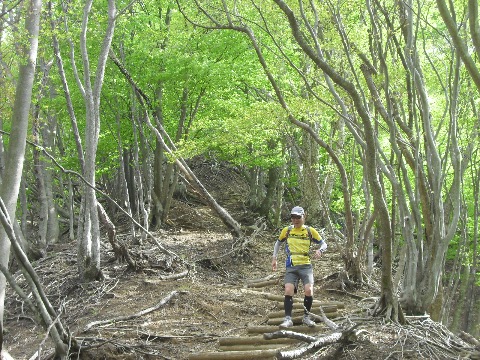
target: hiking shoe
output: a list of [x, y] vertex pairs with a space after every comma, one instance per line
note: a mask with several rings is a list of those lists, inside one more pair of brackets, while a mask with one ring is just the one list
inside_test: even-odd
[[290, 316], [286, 316], [284, 320], [279, 326], [282, 328], [287, 328], [293, 326], [293, 322]]
[[304, 324], [309, 327], [313, 327], [316, 326], [315, 322], [311, 319], [309, 315], [304, 315], [302, 320], [303, 324]]

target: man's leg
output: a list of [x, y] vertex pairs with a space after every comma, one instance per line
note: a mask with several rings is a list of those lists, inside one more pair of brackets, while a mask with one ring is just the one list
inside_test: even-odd
[[286, 283], [285, 286], [284, 308], [285, 314], [285, 319], [281, 325], [280, 323], [280, 327], [284, 327], [286, 328], [292, 326], [293, 326], [293, 322], [291, 319], [293, 307], [294, 284], [290, 283]]
[[304, 298], [304, 312], [303, 323], [308, 326], [313, 327], [311, 326], [315, 326], [315, 322], [311, 319], [309, 315], [308, 315], [311, 310], [311, 309], [313, 302], [313, 276], [309, 277], [304, 281], [306, 282], [304, 288], [305, 295]]
[[313, 284], [310, 283], [305, 285], [304, 290], [305, 293], [304, 300], [305, 314], [307, 314], [307, 312], [310, 312], [312, 306], [313, 300]]
[[293, 305], [294, 285], [295, 284], [288, 283], [286, 284], [285, 285], [285, 295], [284, 302], [285, 316], [287, 316], [291, 317], [292, 313]]

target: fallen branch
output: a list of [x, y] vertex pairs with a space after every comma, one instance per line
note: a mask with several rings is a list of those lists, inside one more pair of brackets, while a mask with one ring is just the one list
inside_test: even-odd
[[272, 333], [265, 333], [264, 335], [264, 339], [269, 340], [284, 338], [288, 338], [292, 339], [299, 340], [306, 342], [311, 343], [317, 340], [317, 338], [316, 337], [297, 332], [284, 330], [280, 330]]
[[[304, 307], [303, 304], [297, 303], [292, 304], [294, 305], [292, 309], [292, 314], [297, 315], [303, 315], [304, 311]], [[284, 317], [285, 312], [284, 311], [283, 307], [282, 306], [281, 310], [269, 312], [267, 315], [268, 318], [273, 318]], [[331, 318], [335, 316], [330, 315], [330, 314], [339, 312], [336, 306], [325, 306], [322, 311], [331, 317]], [[320, 317], [322, 313], [323, 312], [319, 309], [323, 308], [321, 306], [315, 309], [312, 307], [311, 311], [313, 315], [313, 312], [317, 313], [317, 311]]]
[[[335, 305], [339, 308], [344, 308], [345, 304], [341, 302], [333, 301], [323, 301], [314, 299], [312, 305], [312, 307], [320, 306]], [[279, 302], [279, 306], [283, 307], [284, 299], [284, 295], [277, 295], [269, 293], [262, 293], [258, 293], [261, 294], [267, 298], [267, 299], [272, 301]], [[295, 302], [294, 305], [295, 307]]]
[[152, 307], [143, 310], [135, 314], [128, 316], [122, 316], [111, 319], [101, 320], [92, 322], [86, 325], [83, 331], [84, 333], [90, 329], [95, 326], [109, 324], [114, 323], [120, 321], [124, 321], [129, 320], [140, 317], [147, 314], [157, 310], [163, 306], [167, 303], [179, 293], [178, 291], [173, 291], [159, 302], [159, 303]]
[[473, 336], [470, 334], [463, 331], [460, 331], [459, 336], [461, 339], [474, 346], [479, 348], [480, 351], [480, 340], [478, 340]]
[[332, 330], [336, 330], [338, 329], [338, 325], [334, 322], [327, 318], [324, 311], [322, 307], [320, 305], [320, 311], [321, 315], [319, 316], [316, 315], [312, 313], [309, 313], [309, 314], [312, 318], [317, 319], [321, 321], [326, 325]]
[[328, 345], [343, 341], [348, 341], [348, 339], [355, 329], [360, 324], [356, 324], [351, 327], [343, 331], [337, 331], [327, 335], [319, 337], [314, 340], [313, 341], [311, 336], [306, 337], [306, 335], [301, 334], [297, 334], [293, 332], [289, 331], [283, 331], [275, 332], [280, 335], [282, 332], [284, 336], [289, 337], [293, 336], [298, 339], [298, 335], [305, 337], [306, 341], [310, 341], [308, 345], [304, 347], [292, 350], [284, 350], [286, 351], [279, 350], [276, 355], [276, 359], [287, 360], [295, 359], [312, 352], [316, 351], [321, 348]]
[[250, 284], [260, 283], [266, 281], [268, 281], [274, 279], [280, 279], [281, 277], [276, 274], [271, 274], [262, 278], [252, 279], [246, 281], [247, 285]]
[[[284, 316], [280, 317], [274, 318], [269, 318], [267, 321], [267, 325], [280, 325], [284, 320]], [[299, 315], [296, 315], [294, 313], [291, 319], [294, 325], [298, 325], [302, 324], [303, 316], [303, 314]], [[313, 316], [314, 314], [311, 315], [312, 319], [323, 321], [323, 317], [321, 317], [317, 315]], [[333, 318], [336, 318], [339, 314], [335, 312], [327, 314]]]
[[190, 270], [186, 270], [182, 272], [170, 275], [161, 275], [160, 274], [159, 279], [145, 279], [144, 282], [150, 284], [158, 284], [166, 280], [175, 280], [186, 277], [188, 275], [189, 271]]
[[170, 275], [160, 275], [159, 278], [161, 280], [174, 280], [186, 277], [188, 275], [189, 271], [188, 269], [184, 271], [183, 272]]
[[138, 331], [138, 329], [132, 329], [132, 331], [136, 332], [141, 340], [142, 339], [149, 341], [147, 342], [157, 341], [161, 341], [175, 339], [186, 339], [194, 338], [197, 336], [187, 335], [180, 335], [160, 334], [148, 333], [146, 332]]

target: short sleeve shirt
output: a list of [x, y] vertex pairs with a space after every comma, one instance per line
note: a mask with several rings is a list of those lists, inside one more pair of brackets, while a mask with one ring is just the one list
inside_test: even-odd
[[301, 228], [292, 227], [288, 235], [288, 238], [286, 238], [289, 227], [283, 228], [279, 237], [279, 241], [286, 242], [285, 249], [287, 255], [286, 264], [287, 267], [299, 265], [311, 264], [310, 256], [309, 254], [311, 242], [321, 245], [322, 241], [318, 232], [314, 228], [310, 227], [310, 231], [312, 239], [310, 239], [307, 228], [304, 224]]

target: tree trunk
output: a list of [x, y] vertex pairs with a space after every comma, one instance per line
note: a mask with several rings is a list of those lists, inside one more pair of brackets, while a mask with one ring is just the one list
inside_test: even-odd
[[[148, 233], [149, 227], [151, 204], [152, 183], [151, 178], [152, 171], [151, 170], [150, 157], [145, 144], [145, 139], [142, 132], [138, 133], [134, 120], [132, 118], [132, 126], [136, 145], [133, 147], [134, 151], [134, 160], [135, 182], [137, 184], [136, 191], [136, 196], [139, 206], [139, 220]], [[141, 243], [146, 239], [147, 235], [143, 230], [141, 233]], [[140, 153], [142, 160], [142, 165], [140, 165]], [[141, 150], [139, 153], [139, 147]]]
[[[468, 305], [467, 305], [465, 314], [467, 318], [465, 326], [465, 331], [478, 338], [480, 335], [480, 291], [476, 281], [479, 268], [479, 250], [478, 246], [479, 244], [478, 240], [479, 236], [479, 219], [480, 205], [479, 201], [480, 173], [480, 169], [476, 169], [473, 175], [474, 203], [473, 224], [473, 235], [471, 240], [472, 256], [472, 264], [470, 268], [469, 282], [468, 286], [467, 301]], [[466, 314], [472, 314], [469, 316]]]
[[[94, 84], [90, 83], [92, 79], [87, 46], [87, 31], [89, 16], [92, 6], [93, 0], [88, 0], [84, 7], [84, 13], [80, 44], [83, 63], [84, 83], [84, 97], [86, 112], [85, 147], [85, 166], [83, 176], [88, 183], [95, 186], [95, 164], [100, 128], [100, 98], [106, 64], [115, 27], [116, 13], [115, 0], [108, 0], [108, 22], [99, 56], [97, 60], [96, 74], [93, 78]], [[99, 222], [97, 208], [97, 202], [95, 190], [84, 184], [78, 238], [78, 259], [77, 263], [80, 279], [88, 280], [96, 280], [102, 277], [100, 266], [100, 243]]]
[[[71, 96], [64, 68], [58, 40], [56, 34], [57, 30], [55, 20], [52, 13], [52, 2], [48, 1], [48, 8], [50, 20], [50, 26], [53, 34], [52, 38], [54, 54], [56, 60], [60, 78], [62, 84], [64, 97], [65, 95], [67, 109], [70, 119], [74, 136], [78, 158], [82, 172], [84, 169], [84, 156], [82, 143]], [[74, 52], [73, 49], [73, 43], [70, 39], [70, 45], [72, 48], [71, 54], [72, 54], [71, 62], [77, 82], [81, 83], [76, 70], [75, 60], [73, 57]]]
[[[306, 132], [302, 132], [301, 160], [303, 166], [301, 186], [303, 193], [303, 201], [302, 203], [306, 209], [308, 221], [315, 224], [319, 223], [321, 216], [321, 197], [319, 184], [320, 180], [320, 175], [318, 170], [319, 158], [319, 144]], [[313, 131], [318, 132], [318, 125], [313, 118], [310, 125]]]
[[159, 228], [162, 224], [163, 205], [161, 201], [162, 195], [162, 191], [164, 178], [163, 173], [163, 163], [165, 162], [164, 155], [164, 150], [163, 150], [160, 142], [156, 138], [155, 143], [154, 157], [153, 164], [153, 181], [152, 204], [151, 225], [155, 228]]
[[[272, 206], [275, 202], [276, 198], [276, 194], [279, 184], [280, 180], [280, 175], [281, 169], [278, 167], [273, 167], [268, 170], [268, 175], [267, 190], [266, 195], [260, 207], [260, 214], [268, 219], [275, 216], [275, 212], [272, 212]], [[275, 223], [274, 217], [270, 223]]]
[[283, 197], [285, 188], [283, 179], [285, 172], [285, 165], [278, 168], [279, 175], [278, 173], [279, 181], [277, 182], [277, 186], [275, 190], [275, 205], [272, 211], [272, 225], [277, 228], [281, 227], [282, 221], [282, 211]]
[[[32, 0], [28, 2], [27, 13], [25, 21], [25, 27], [28, 37], [24, 44], [23, 52], [19, 54], [20, 60], [18, 79], [13, 110], [9, 146], [5, 154], [5, 168], [0, 186], [0, 197], [4, 200], [7, 212], [11, 219], [15, 219], [15, 213], [22, 174], [25, 155], [25, 150], [29, 115], [37, 54], [38, 44], [39, 27], [41, 11], [42, 0]], [[0, 230], [0, 264], [8, 268], [9, 255], [10, 253], [10, 243], [3, 227]], [[4, 311], [5, 289], [6, 284], [4, 275], [0, 273], [0, 347], [3, 339], [3, 321]]]
[[[45, 185], [45, 172], [43, 166], [44, 165], [40, 158], [41, 152], [35, 148], [33, 152], [33, 163], [36, 182], [37, 193], [36, 195], [39, 205], [39, 211], [38, 234], [36, 243], [34, 244], [38, 251], [42, 253], [46, 252], [47, 242], [48, 210]], [[40, 127], [38, 109], [33, 116], [34, 120], [32, 126], [33, 138], [35, 143], [40, 144]]]
[[[134, 193], [133, 188], [134, 187], [133, 178], [129, 176], [130, 158], [128, 149], [124, 149], [121, 131], [121, 116], [118, 112], [115, 114], [117, 129], [117, 144], [119, 172], [117, 177], [118, 179], [118, 183], [117, 198], [121, 199], [120, 202], [130, 217], [131, 217], [135, 207]], [[130, 222], [130, 229], [133, 239], [137, 238], [134, 224]]]
[[[52, 185], [52, 176], [51, 171], [41, 156], [41, 150], [35, 148], [33, 152], [34, 154], [34, 170], [37, 186], [39, 206], [40, 206], [39, 235], [36, 246], [40, 252], [45, 253], [48, 245], [57, 242], [59, 234], [58, 218], [53, 198]], [[42, 59], [41, 66], [41, 77], [38, 99], [34, 109], [32, 130], [34, 142], [49, 150], [53, 154], [52, 138], [52, 134], [55, 130], [56, 124], [56, 119], [49, 113], [43, 114], [40, 110], [40, 105], [43, 99], [48, 98], [51, 94], [48, 86], [51, 68], [53, 61], [46, 63]]]
[[249, 187], [249, 192], [247, 202], [249, 208], [256, 210], [260, 209], [260, 207], [265, 197], [264, 188], [265, 183], [264, 182], [264, 174], [262, 170], [257, 166], [253, 166], [247, 170], [248, 172], [247, 176]]

